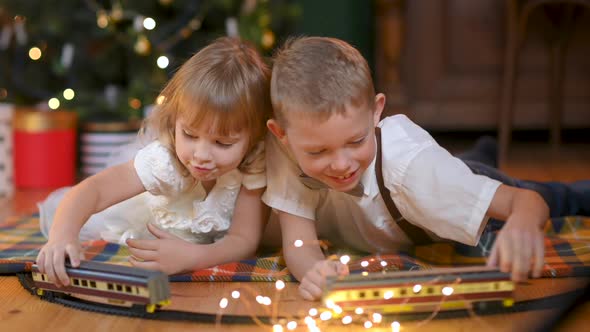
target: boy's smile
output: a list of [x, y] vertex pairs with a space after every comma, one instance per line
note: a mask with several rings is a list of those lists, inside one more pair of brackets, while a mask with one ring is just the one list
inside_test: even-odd
[[294, 112], [287, 119], [288, 127], [284, 129], [274, 120], [269, 120], [268, 125], [270, 130], [290, 151], [305, 174], [322, 182], [334, 190], [345, 192], [349, 191], [356, 187], [364, 172], [374, 159], [376, 151], [374, 128], [378, 124], [384, 100], [383, 94], [379, 94], [376, 98], [376, 108], [375, 112], [365, 109], [357, 109], [347, 105], [345, 112], [340, 114], [335, 112], [326, 120], [320, 121], [310, 113]]

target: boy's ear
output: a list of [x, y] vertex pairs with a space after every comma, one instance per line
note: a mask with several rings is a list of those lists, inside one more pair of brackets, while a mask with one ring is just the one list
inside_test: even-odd
[[385, 95], [382, 93], [378, 93], [375, 97], [375, 108], [373, 116], [374, 116], [373, 121], [374, 119], [374, 126], [376, 127], [380, 121], [383, 110], [384, 110], [386, 99]]
[[286, 135], [285, 131], [279, 124], [275, 119], [269, 119], [266, 124], [269, 130], [281, 143], [286, 144]]

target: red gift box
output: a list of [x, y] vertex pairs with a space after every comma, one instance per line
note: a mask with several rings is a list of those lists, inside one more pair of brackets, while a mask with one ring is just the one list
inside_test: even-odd
[[64, 111], [53, 111], [17, 110], [14, 120], [14, 180], [16, 188], [55, 188], [73, 185], [76, 179], [76, 141], [77, 119], [76, 113]]

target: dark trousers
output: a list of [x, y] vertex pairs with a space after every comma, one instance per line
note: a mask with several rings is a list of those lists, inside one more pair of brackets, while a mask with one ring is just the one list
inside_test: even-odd
[[540, 194], [549, 206], [551, 218], [557, 217], [577, 215], [590, 216], [590, 180], [583, 180], [571, 183], [551, 182], [539, 182], [515, 179], [503, 173], [495, 168], [478, 161], [467, 160], [463, 160], [472, 171], [476, 174], [480, 174], [498, 180], [504, 184], [519, 188], [530, 189]]

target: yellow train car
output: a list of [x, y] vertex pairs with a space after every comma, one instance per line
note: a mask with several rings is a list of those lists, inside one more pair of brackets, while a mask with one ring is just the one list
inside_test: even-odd
[[32, 269], [32, 278], [37, 288], [37, 294], [41, 296], [47, 291], [79, 295], [106, 300], [109, 304], [124, 305], [131, 305], [135, 304], [146, 305], [146, 312], [154, 312], [156, 308], [169, 304], [170, 293], [168, 275], [158, 271], [152, 271], [131, 267], [88, 261], [82, 261], [79, 267], [75, 268], [66, 263], [66, 271], [70, 279], [70, 285], [59, 287], [50, 282], [47, 275], [40, 272], [36, 263]]
[[509, 307], [513, 305], [513, 298], [514, 284], [510, 279], [510, 274], [501, 272], [497, 268], [477, 267], [451, 268], [440, 268], [429, 270], [362, 274], [328, 279], [323, 298], [324, 306], [331, 309], [338, 308], [334, 313], [347, 312], [353, 312], [358, 308], [378, 311], [383, 313], [426, 312], [465, 309], [476, 307], [496, 306]]

